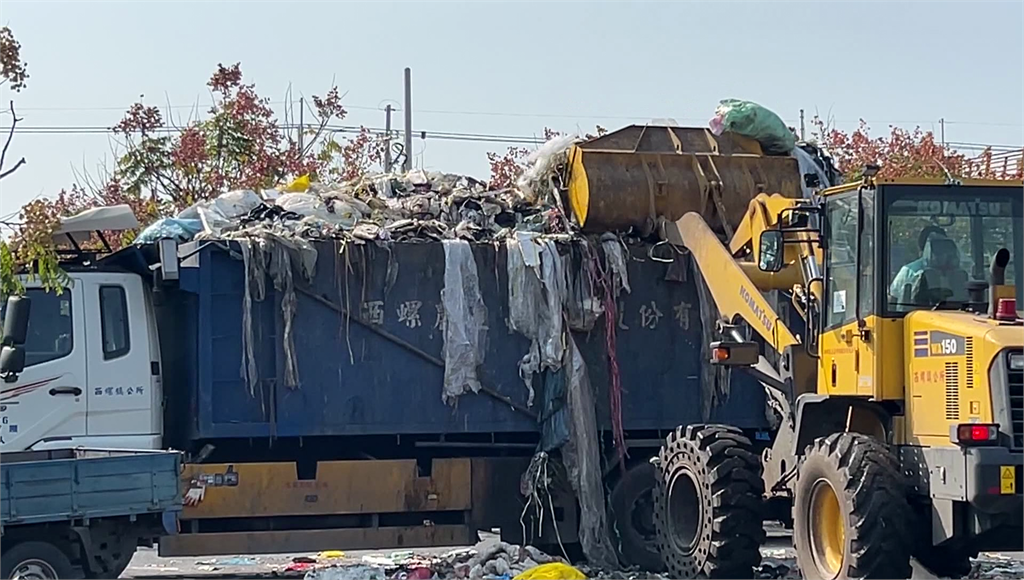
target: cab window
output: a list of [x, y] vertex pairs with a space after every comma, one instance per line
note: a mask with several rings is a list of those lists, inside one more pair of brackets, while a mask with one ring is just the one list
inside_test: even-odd
[[[72, 303], [71, 292], [65, 288], [60, 294], [39, 289], [28, 289], [25, 294], [31, 301], [31, 306], [27, 338], [25, 346], [26, 368], [63, 358], [71, 354], [73, 347]], [[0, 325], [5, 317], [6, 312], [6, 299], [0, 303]]]
[[122, 357], [130, 351], [130, 341], [127, 310], [127, 303], [124, 289], [120, 286], [102, 286], [99, 290], [99, 294], [101, 321], [101, 328], [104, 360], [110, 360]]
[[[862, 317], [872, 312], [874, 305], [873, 295], [874, 201], [873, 191], [865, 191], [860, 194], [864, 205], [863, 217], [864, 223], [861, 228], [858, 206], [858, 194], [854, 192], [838, 195], [826, 201], [826, 267], [825, 328], [835, 328], [852, 322], [857, 319], [858, 302]], [[857, 250], [858, 231], [860, 231], [861, 257], [858, 269]], [[861, 295], [857, 295], [859, 277]]]
[[887, 309], [890, 314], [899, 315], [921, 308], [958, 307], [971, 301], [967, 291], [969, 281], [988, 282], [990, 264], [995, 253], [1002, 248], [1010, 249], [1012, 259], [1006, 270], [1007, 283], [1016, 285], [1019, 295], [1021, 288], [1019, 267], [1021, 251], [1021, 198], [1019, 190], [962, 187], [953, 192], [909, 186], [890, 186], [886, 198], [886, 212], [885, 233], [889, 247], [885, 272], [887, 279]]

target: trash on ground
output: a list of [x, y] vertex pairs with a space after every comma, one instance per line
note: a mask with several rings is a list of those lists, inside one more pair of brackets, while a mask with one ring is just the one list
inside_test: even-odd
[[388, 577], [383, 567], [360, 564], [354, 564], [356, 565], [323, 567], [313, 569], [306, 573], [303, 580], [388, 580]]
[[559, 562], [554, 562], [536, 566], [516, 575], [515, 580], [586, 580], [586, 576], [573, 566]]
[[253, 566], [259, 564], [255, 559], [247, 557], [232, 557], [224, 559], [218, 560], [214, 563], [218, 566]]

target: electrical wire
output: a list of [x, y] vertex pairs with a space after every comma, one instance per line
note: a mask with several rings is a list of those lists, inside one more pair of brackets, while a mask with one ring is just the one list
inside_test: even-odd
[[[441, 140], [532, 145], [543, 143], [543, 136], [506, 135], [496, 134], [417, 130], [413, 132], [419, 135], [421, 139], [436, 139]], [[108, 135], [118, 133], [113, 128], [101, 126], [79, 126], [63, 125], [41, 126], [19, 126], [15, 127], [14, 134], [76, 135], [83, 134]], [[379, 127], [368, 127], [352, 125], [333, 125], [329, 124], [324, 127], [324, 131], [334, 133], [358, 133], [365, 129], [374, 135], [386, 135], [386, 129]], [[180, 129], [172, 127], [160, 127], [149, 132], [153, 134], [172, 134], [181, 133]], [[299, 124], [283, 124], [277, 126], [283, 130], [292, 130], [301, 128]], [[0, 131], [9, 132], [11, 127], [0, 127]], [[399, 135], [400, 131], [392, 129], [392, 135]], [[308, 124], [305, 128], [312, 128]]]
[[[454, 110], [444, 109], [416, 109], [416, 113], [428, 114], [517, 118], [605, 120], [630, 121], [649, 121], [652, 117], [620, 115], [565, 113], [538, 113], [507, 111]], [[75, 107], [19, 107], [18, 111], [124, 111], [126, 107], [118, 106]], [[947, 125], [959, 125], [1005, 127], [1024, 127], [1024, 123], [999, 122], [994, 121], [952, 120], [942, 120]], [[924, 125], [940, 122], [937, 120], [923, 120], [887, 121], [882, 124], [903, 125]], [[384, 107], [353, 104], [342, 104], [347, 110], [384, 111]], [[186, 105], [168, 105], [159, 108], [166, 109], [191, 109], [201, 105], [196, 104]], [[679, 121], [705, 123], [707, 118], [680, 118]], [[833, 123], [856, 124], [860, 120], [834, 120]], [[289, 104], [289, 101], [270, 101], [272, 106]], [[391, 110], [396, 113], [404, 111], [401, 107], [393, 106]], [[797, 119], [786, 119], [786, 123], [797, 123]]]

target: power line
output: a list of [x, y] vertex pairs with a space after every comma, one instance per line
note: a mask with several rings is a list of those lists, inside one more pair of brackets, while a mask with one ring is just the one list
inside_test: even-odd
[[[510, 135], [439, 131], [426, 131], [416, 130], [412, 132], [419, 135], [421, 139], [425, 139], [531, 145], [537, 145], [544, 141], [543, 137], [537, 136]], [[67, 135], [108, 135], [118, 133], [113, 128], [101, 126], [85, 126], [56, 125], [52, 126], [15, 126], [14, 134]], [[333, 133], [358, 133], [364, 129], [374, 134], [386, 135], [385, 129], [378, 127], [366, 127], [351, 125], [328, 125], [323, 130]], [[172, 127], [162, 127], [149, 131], [155, 134], [179, 134], [182, 130]], [[283, 130], [293, 130], [301, 128], [299, 124], [283, 124], [277, 126]], [[0, 131], [9, 132], [11, 127], [0, 127]]]
[[[453, 110], [442, 109], [416, 109], [416, 113], [425, 114], [519, 118], [634, 121], [648, 121], [653, 117], [620, 115], [567, 113], [538, 113], [506, 111]], [[125, 111], [128, 107], [120, 106], [99, 106], [95, 107], [18, 107], [18, 111]], [[945, 120], [946, 124], [977, 126], [1006, 127], [1024, 127], [1024, 123], [962, 120]], [[894, 125], [924, 125], [936, 123], [936, 119], [921, 120], [882, 121], [881, 124]], [[347, 110], [384, 111], [384, 107], [353, 104], [342, 104]], [[153, 105], [160, 109], [170, 109], [174, 110], [199, 108], [203, 107], [197, 103], [189, 105]], [[688, 117], [675, 119], [678, 121], [704, 123], [711, 117], [704, 118]], [[858, 124], [860, 120], [849, 120], [835, 119], [831, 122], [845, 124]], [[287, 105], [289, 101], [270, 101], [270, 105]], [[392, 112], [402, 112], [402, 108], [393, 105]], [[799, 122], [795, 119], [783, 119], [788, 124]]]

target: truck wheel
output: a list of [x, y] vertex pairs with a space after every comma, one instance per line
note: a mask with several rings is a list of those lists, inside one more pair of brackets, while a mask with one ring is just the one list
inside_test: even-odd
[[628, 469], [616, 483], [610, 496], [614, 526], [618, 534], [620, 555], [622, 560], [629, 565], [650, 571], [661, 571], [664, 566], [658, 550], [653, 520], [654, 516], [654, 491], [657, 485], [657, 472], [654, 466], [648, 462], [643, 462]]
[[906, 496], [906, 488], [897, 462], [885, 444], [869, 436], [852, 433], [837, 433], [816, 440], [808, 447], [799, 469], [795, 492], [793, 540], [796, 548], [798, 565], [806, 579], [909, 578], [912, 572], [910, 561], [913, 538], [909, 529], [913, 518]]
[[66, 579], [74, 577], [73, 567], [68, 557], [57, 547], [46, 542], [31, 541], [18, 544], [3, 552], [0, 565], [0, 577], [10, 580], [47, 580]]
[[716, 425], [692, 425], [678, 428], [667, 439], [659, 454], [655, 498], [655, 526], [660, 554], [670, 578], [694, 578], [702, 574], [710, 578], [749, 578], [761, 560], [760, 547], [766, 537], [763, 527], [763, 485], [760, 462], [749, 441], [738, 428]]
[[87, 564], [88, 580], [112, 580], [118, 578], [129, 565], [137, 550], [138, 540], [134, 535], [123, 529], [110, 525], [104, 526], [100, 525], [90, 529], [90, 535], [92, 560]]

